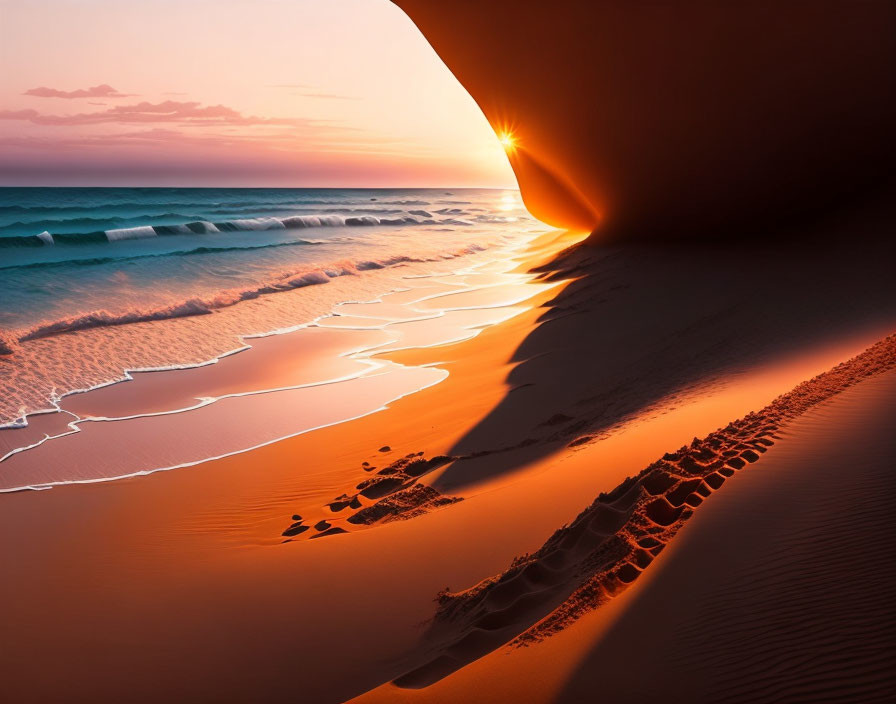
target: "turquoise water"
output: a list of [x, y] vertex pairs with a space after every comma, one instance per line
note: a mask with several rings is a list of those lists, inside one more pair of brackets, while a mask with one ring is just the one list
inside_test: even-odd
[[402, 278], [461, 268], [544, 228], [527, 214], [516, 191], [476, 189], [200, 189], [178, 188], [1, 188], [0, 193], [0, 390], [3, 396], [0, 423], [24, 409], [46, 408], [48, 398], [121, 378], [122, 370], [201, 362], [238, 345], [238, 337], [310, 322], [342, 301], [370, 299], [401, 286]]
[[102, 310], [122, 317], [180, 303], [196, 297], [212, 299], [223, 290], [252, 297], [268, 290], [324, 282], [319, 267], [361, 271], [488, 244], [476, 239], [526, 215], [498, 210], [504, 191], [443, 190], [99, 188], [0, 188], [0, 327], [25, 337], [63, 328], [66, 319]]

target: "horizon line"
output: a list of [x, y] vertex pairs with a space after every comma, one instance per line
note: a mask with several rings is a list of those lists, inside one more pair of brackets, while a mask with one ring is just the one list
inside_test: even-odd
[[519, 191], [518, 186], [453, 186], [449, 185], [427, 186], [253, 186], [177, 185], [112, 185], [82, 184], [74, 185], [58, 184], [36, 185], [18, 185], [0, 184], [0, 189], [51, 188], [117, 188], [121, 189], [130, 188], [159, 189], [173, 188], [218, 189], [254, 189], [277, 190], [294, 190], [298, 189], [313, 190], [439, 190], [443, 189], [464, 190], [508, 190]]

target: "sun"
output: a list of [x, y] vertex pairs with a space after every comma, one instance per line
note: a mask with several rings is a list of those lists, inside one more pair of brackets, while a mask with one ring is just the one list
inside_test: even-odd
[[510, 150], [516, 147], [516, 139], [511, 132], [501, 132], [499, 135], [499, 140], [505, 149], [506, 150]]

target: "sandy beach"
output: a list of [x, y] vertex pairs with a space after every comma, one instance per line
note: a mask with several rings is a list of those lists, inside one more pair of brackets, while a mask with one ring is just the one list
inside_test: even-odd
[[[196, 466], [106, 482], [71, 485], [4, 495], [2, 558], [9, 569], [0, 591], [15, 608], [3, 624], [3, 641], [17, 644], [4, 659], [2, 677], [15, 702], [110, 700], [275, 701], [300, 693], [304, 701], [343, 702], [370, 691], [371, 701], [499, 701], [519, 687], [530, 701], [578, 701], [584, 690], [611, 681], [607, 647], [619, 658], [645, 631], [660, 627], [642, 701], [669, 668], [690, 672], [689, 685], [711, 694], [730, 686], [723, 659], [706, 671], [702, 648], [734, 637], [743, 623], [686, 647], [687, 633], [638, 605], [653, 592], [661, 603], [698, 588], [717, 609], [739, 608], [721, 599], [733, 574], [761, 583], [741, 598], [763, 603], [780, 582], [767, 582], [765, 524], [788, 535], [824, 522], [825, 511], [789, 512], [791, 487], [815, 471], [820, 444], [857, 424], [874, 439], [852, 446], [857, 473], [848, 480], [875, 501], [891, 489], [879, 463], [891, 448], [872, 423], [887, 420], [896, 308], [886, 264], [891, 245], [873, 240], [852, 250], [865, 264], [828, 278], [819, 269], [830, 261], [793, 248], [803, 268], [759, 248], [687, 251], [574, 245], [582, 235], [553, 233], [536, 241], [513, 265], [532, 281], [459, 293], [458, 309], [507, 310], [473, 339], [374, 355], [368, 359], [447, 377], [401, 398], [399, 378], [383, 376], [386, 409]], [[170, 410], [199, 388], [232, 393], [259, 379], [271, 389], [301, 382], [280, 357], [325, 350], [330, 329], [322, 325], [307, 344], [284, 337], [206, 368], [169, 372], [70, 398], [80, 411], [131, 413], [134, 402]], [[741, 561], [715, 574], [700, 564], [706, 552], [688, 546], [720, 533], [754, 547], [735, 550]], [[855, 586], [868, 599], [818, 603], [824, 618], [859, 616], [891, 592], [886, 579]], [[860, 682], [848, 666], [825, 670], [845, 689], [878, 695], [893, 682], [876, 671]], [[602, 546], [638, 515], [647, 540], [628, 557]], [[833, 453], [825, 477], [812, 485], [821, 507], [843, 492]], [[726, 426], [725, 444], [688, 466], [677, 448], [695, 448]], [[596, 508], [600, 515], [565, 559], [556, 564], [549, 547], [567, 543]], [[748, 660], [770, 646], [760, 638], [715, 657]], [[850, 525], [850, 540], [872, 540], [881, 527], [872, 518]], [[679, 464], [666, 480], [643, 474], [659, 460]], [[774, 401], [795, 388], [815, 393], [806, 404]], [[377, 330], [336, 330], [362, 348]], [[221, 402], [202, 409], [136, 420], [178, 418], [183, 425]], [[776, 608], [794, 620], [801, 606], [778, 601]], [[774, 409], [774, 428], [754, 417], [762, 408]], [[131, 384], [145, 392], [120, 401], [116, 393]], [[650, 479], [650, 502], [631, 493]], [[588, 579], [615, 579], [592, 595]], [[712, 291], [712, 306], [686, 306]], [[11, 458], [61, 446], [66, 437]], [[714, 515], [737, 529], [711, 528]], [[762, 264], [763, 286], [748, 275]], [[326, 374], [343, 375], [345, 358]], [[799, 524], [775, 522], [774, 510]], [[99, 440], [96, 458], [113, 449]], [[191, 432], [170, 447], [195, 442]], [[666, 647], [680, 659], [665, 663]], [[801, 332], [782, 339], [783, 327]], [[55, 677], [40, 676], [49, 662]]]

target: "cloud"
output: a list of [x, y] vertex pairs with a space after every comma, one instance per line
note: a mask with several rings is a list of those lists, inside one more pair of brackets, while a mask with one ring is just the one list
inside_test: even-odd
[[90, 98], [113, 98], [132, 97], [132, 94], [127, 94], [121, 93], [108, 84], [101, 84], [89, 88], [70, 91], [65, 91], [53, 88], [45, 87], [38, 87], [27, 90], [23, 94], [29, 96], [45, 98], [60, 98], [67, 99]]
[[218, 130], [185, 131], [166, 127], [135, 128], [131, 130], [109, 134], [31, 135], [0, 136], [0, 150], [31, 150], [55, 154], [74, 153], [83, 150], [93, 153], [109, 150], [149, 149], [156, 154], [163, 152], [185, 155], [212, 151], [224, 154], [233, 149], [249, 150], [257, 154], [262, 150], [292, 154], [406, 154], [399, 141], [336, 126], [307, 125], [304, 129], [288, 129], [266, 130], [261, 133], [225, 133]]
[[43, 114], [33, 109], [11, 110], [0, 110], [0, 120], [30, 122], [37, 125], [60, 126], [70, 126], [112, 123], [124, 124], [145, 123], [169, 123], [202, 125], [249, 126], [261, 125], [278, 126], [300, 126], [314, 123], [321, 124], [328, 122], [324, 120], [311, 120], [303, 118], [270, 118], [244, 115], [232, 108], [222, 105], [204, 106], [194, 101], [183, 101], [167, 100], [158, 103], [142, 102], [130, 105], [120, 105], [102, 111], [64, 115]]

